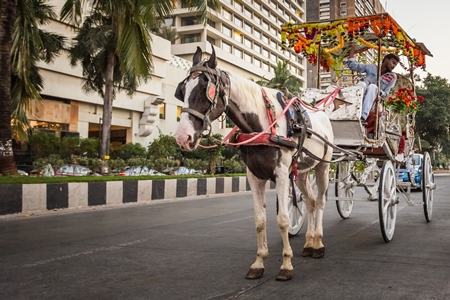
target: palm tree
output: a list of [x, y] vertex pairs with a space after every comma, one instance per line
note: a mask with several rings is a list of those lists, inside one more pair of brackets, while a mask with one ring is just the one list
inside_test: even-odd
[[[82, 88], [87, 92], [96, 92], [104, 99], [103, 118], [100, 155], [102, 159], [109, 155], [110, 132], [112, 117], [112, 102], [118, 90], [124, 90], [130, 95], [134, 93], [140, 82], [148, 80], [153, 68], [150, 30], [160, 21], [171, 14], [174, 4], [172, 0], [158, 1], [152, 0], [116, 1], [106, 0], [67, 0], [61, 11], [61, 19], [78, 26], [81, 24], [83, 12], [82, 8], [87, 6], [87, 2], [92, 2], [91, 12], [87, 16], [78, 30], [74, 45], [70, 50], [71, 65], [75, 65], [81, 61], [85, 82]], [[219, 5], [217, 0], [212, 1], [197, 0], [186, 2], [198, 9], [201, 20], [205, 21], [207, 5], [215, 7]]]
[[17, 174], [17, 168], [14, 157], [12, 147], [11, 118], [11, 57], [10, 59], [12, 40], [12, 34], [14, 26], [16, 7], [16, 0], [2, 0], [0, 10], [0, 67], [1, 71], [0, 88], [0, 172], [2, 175], [13, 174]]
[[168, 26], [161, 26], [155, 31], [153, 32], [157, 35], [171, 42], [171, 44], [174, 44], [177, 39], [179, 39], [178, 33], [176, 29], [174, 27]]
[[18, 173], [13, 154], [11, 136], [12, 138], [11, 124], [15, 136], [23, 140], [27, 140], [27, 131], [29, 124], [26, 114], [31, 99], [41, 100], [40, 93], [44, 83], [38, 72], [37, 64], [39, 60], [50, 63], [62, 47], [65, 38], [55, 34], [47, 33], [38, 27], [57, 17], [50, 6], [46, 5], [45, 0], [14, 0], [12, 1], [2, 1], [2, 25], [0, 31], [2, 40], [1, 45], [2, 77], [1, 81], [0, 118], [0, 161], [0, 174], [7, 174]]
[[289, 70], [289, 61], [280, 62], [280, 60], [274, 70], [275, 73], [273, 78], [269, 81], [261, 80], [257, 81], [258, 84], [272, 88], [275, 88], [284, 91], [285, 95], [289, 97], [294, 96], [300, 96], [301, 90], [303, 83], [299, 78], [291, 74]]
[[12, 39], [13, 40], [11, 52], [12, 84], [11, 88], [12, 108], [12, 112], [11, 117], [14, 134], [21, 140], [27, 140], [27, 136], [30, 125], [26, 113], [29, 109], [31, 99], [41, 100], [40, 94], [44, 84], [42, 76], [39, 74], [37, 64], [40, 60], [48, 63], [52, 62], [64, 45], [65, 37], [44, 31], [39, 27], [46, 24], [57, 17], [53, 10], [53, 7], [46, 4], [46, 0], [18, 0], [17, 13]]

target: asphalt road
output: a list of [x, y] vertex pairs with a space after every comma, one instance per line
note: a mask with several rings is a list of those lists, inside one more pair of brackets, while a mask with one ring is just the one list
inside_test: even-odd
[[[177, 201], [156, 201], [146, 204], [129, 204], [111, 208], [103, 207], [55, 211], [25, 217], [16, 215], [0, 217], [0, 299], [246, 299], [450, 299], [450, 206], [449, 199], [450, 177], [436, 176], [437, 189], [434, 194], [433, 222], [426, 223], [421, 204], [410, 206], [402, 199], [399, 205], [394, 239], [386, 244], [381, 236], [377, 202], [356, 202], [350, 219], [344, 220], [339, 217], [334, 202], [327, 202], [324, 220], [326, 254], [323, 259], [304, 258], [300, 256], [304, 242], [305, 225], [298, 236], [291, 238], [294, 255], [295, 278], [287, 282], [279, 282], [274, 279], [281, 264], [282, 243], [276, 223], [274, 192], [269, 192], [267, 198], [269, 255], [264, 276], [261, 280], [246, 280], [245, 275], [256, 254], [256, 242], [251, 195], [247, 193]], [[421, 192], [412, 192], [412, 200], [421, 203]]]

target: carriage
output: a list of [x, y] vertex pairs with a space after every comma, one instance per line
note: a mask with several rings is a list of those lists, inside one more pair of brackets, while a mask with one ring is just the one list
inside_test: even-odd
[[[183, 150], [192, 151], [198, 147], [202, 137], [211, 137], [211, 122], [225, 113], [236, 126], [223, 140], [214, 142], [239, 147], [243, 159], [247, 167], [247, 179], [253, 195], [255, 225], [257, 240], [257, 255], [246, 275], [247, 280], [262, 278], [264, 271], [264, 262], [269, 254], [266, 231], [266, 185], [269, 180], [274, 182], [277, 196], [277, 220], [283, 244], [281, 268], [275, 279], [283, 281], [291, 280], [294, 270], [291, 260], [294, 256], [288, 236], [299, 232], [304, 220], [308, 221], [302, 253], [302, 257], [323, 258], [325, 253], [323, 241], [323, 215], [330, 179], [330, 161], [338, 164], [336, 175], [332, 181], [335, 185], [335, 199], [339, 213], [344, 219], [350, 216], [354, 200], [378, 201], [381, 229], [385, 241], [389, 242], [393, 238], [398, 200], [397, 191], [409, 200], [410, 187], [416, 187], [415, 182], [397, 183], [397, 171], [415, 151], [414, 143], [415, 111], [407, 104], [408, 110], [400, 110], [397, 103], [390, 106], [378, 98], [367, 126], [360, 121], [363, 90], [357, 86], [346, 86], [342, 81], [353, 81], [359, 74], [347, 74], [342, 65], [350, 40], [360, 43], [359, 51], [369, 53], [363, 46], [376, 50], [378, 63], [383, 52], [394, 51], [405, 56], [409, 64], [410, 82], [399, 75], [404, 86], [394, 93], [407, 94], [409, 101], [417, 98], [414, 92], [414, 68], [425, 66], [425, 55], [432, 55], [423, 45], [412, 40], [388, 14], [332, 21], [324, 23], [288, 24], [282, 26], [282, 40], [284, 47], [293, 47], [297, 53], [302, 53], [313, 64], [340, 72], [335, 85], [324, 90], [307, 88], [300, 97], [287, 98], [280, 90], [260, 86], [255, 82], [218, 68], [218, 62], [213, 45], [209, 58], [203, 58], [204, 52], [199, 46], [193, 57], [193, 64], [188, 75], [177, 87], [175, 97], [184, 102], [179, 125], [174, 137]], [[430, 156], [425, 152], [423, 156], [422, 185], [426, 221], [431, 221], [434, 184]], [[355, 187], [364, 187], [369, 196], [362, 199], [356, 199]], [[363, 167], [363, 173], [354, 172], [357, 165]]]
[[[412, 158], [415, 152], [420, 150], [420, 141], [415, 141], [415, 113], [422, 99], [415, 94], [414, 69], [425, 67], [425, 55], [432, 55], [425, 45], [410, 38], [388, 13], [316, 23], [288, 24], [282, 27], [282, 40], [284, 47], [293, 47], [296, 52], [302, 54], [312, 64], [317, 66], [317, 88], [306, 88], [300, 98], [307, 103], [318, 103], [339, 89], [337, 94], [326, 109], [332, 125], [334, 134], [334, 149], [333, 160], [337, 164], [335, 176], [332, 180], [335, 186], [334, 195], [328, 195], [328, 200], [335, 200], [339, 215], [346, 220], [350, 215], [355, 201], [377, 201], [382, 235], [386, 243], [392, 240], [395, 228], [397, 207], [400, 197], [405, 199], [410, 206], [415, 204], [410, 198], [411, 189], [422, 189], [423, 207], [426, 221], [430, 222], [432, 217], [434, 180], [429, 152], [423, 152], [420, 184], [415, 180], [417, 169], [411, 166]], [[399, 63], [409, 75], [397, 74], [396, 84], [384, 101], [378, 97], [365, 124], [361, 120], [361, 106], [363, 99], [363, 89], [355, 84], [362, 79], [362, 75], [345, 69], [344, 59], [348, 54], [351, 43], [355, 44], [360, 57], [366, 60], [374, 59], [380, 72], [382, 54], [393, 52], [404, 58]], [[295, 234], [299, 232], [303, 221], [304, 211], [300, 196], [290, 205], [291, 221], [290, 233]], [[324, 90], [320, 90], [320, 69], [334, 70], [335, 77], [331, 86]], [[406, 182], [397, 180], [399, 167], [405, 167], [410, 180]], [[357, 197], [354, 190], [358, 187], [363, 188], [368, 196]], [[402, 100], [411, 101], [405, 104]]]

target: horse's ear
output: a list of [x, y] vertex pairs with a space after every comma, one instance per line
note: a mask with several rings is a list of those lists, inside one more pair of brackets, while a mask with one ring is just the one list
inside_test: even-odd
[[202, 52], [201, 48], [197, 46], [197, 49], [193, 57], [193, 64], [194, 66], [198, 64], [202, 59]]
[[211, 44], [212, 52], [212, 53], [207, 63], [208, 67], [212, 69], [215, 69], [217, 66], [217, 61], [215, 51], [213, 46]]

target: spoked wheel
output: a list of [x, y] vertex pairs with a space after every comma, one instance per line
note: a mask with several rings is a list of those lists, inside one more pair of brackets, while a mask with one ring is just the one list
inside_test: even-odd
[[[338, 197], [354, 198], [355, 194], [355, 190], [354, 186], [355, 182], [352, 177], [350, 172], [353, 165], [347, 161], [343, 161], [338, 163], [336, 174], [335, 192], [335, 196]], [[353, 206], [353, 200], [337, 200], [336, 202], [337, 210], [339, 214], [343, 219], [347, 219], [351, 214]]]
[[[293, 236], [297, 235], [300, 231], [306, 218], [306, 207], [302, 197], [302, 195], [299, 189], [295, 183], [294, 184], [292, 179], [290, 182], [288, 198], [288, 211], [290, 222], [289, 226], [288, 231], [289, 236]], [[278, 200], [277, 202], [277, 215], [278, 213]]]
[[421, 181], [423, 197], [424, 211], [426, 222], [430, 222], [432, 218], [432, 214], [434, 195], [435, 184], [434, 179], [433, 171], [432, 169], [430, 156], [428, 152], [425, 152], [423, 158]]
[[395, 228], [398, 200], [396, 190], [396, 177], [395, 170], [391, 161], [386, 160], [383, 165], [380, 176], [379, 181], [379, 197], [378, 201], [379, 207], [379, 214], [380, 224], [382, 235], [386, 243], [390, 242], [392, 239], [394, 234]]

